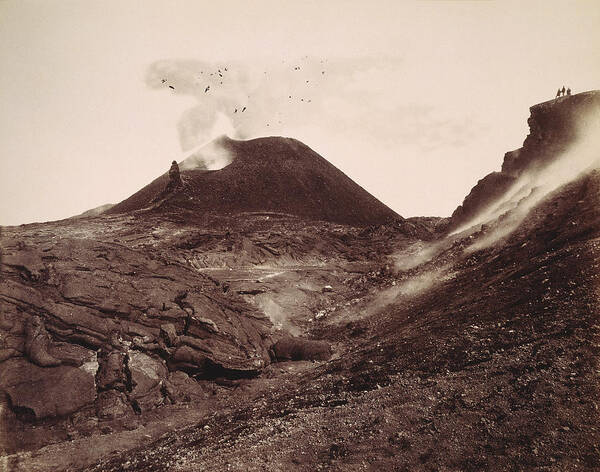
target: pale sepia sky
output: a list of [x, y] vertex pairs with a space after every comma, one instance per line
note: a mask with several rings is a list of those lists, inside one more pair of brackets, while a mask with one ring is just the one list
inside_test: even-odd
[[[0, 224], [17, 224], [68, 217], [107, 202], [119, 202], [168, 169], [171, 161], [185, 158], [185, 151], [225, 131], [238, 139], [280, 134], [304, 141], [401, 215], [449, 215], [479, 178], [500, 167], [504, 153], [520, 146], [527, 133], [528, 106], [553, 98], [558, 86], [570, 86], [574, 92], [600, 88], [600, 3], [596, 1], [495, 1], [491, 0], [317, 1], [186, 1], [0, 0]], [[202, 76], [228, 66], [224, 85]], [[237, 106], [248, 106], [244, 115], [233, 112]]]

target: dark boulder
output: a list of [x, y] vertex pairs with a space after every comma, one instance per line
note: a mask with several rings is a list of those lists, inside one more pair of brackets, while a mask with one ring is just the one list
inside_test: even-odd
[[279, 340], [273, 345], [270, 351], [271, 356], [273, 361], [282, 361], [317, 360], [328, 360], [331, 356], [331, 347], [326, 341], [312, 340], [290, 337]]
[[129, 396], [133, 401], [139, 411], [146, 411], [161, 405], [164, 401], [164, 397], [162, 393], [163, 382], [167, 379], [168, 371], [163, 361], [150, 356], [138, 351], [130, 351], [128, 357], [128, 367], [131, 378], [131, 385], [132, 389]]
[[178, 336], [174, 324], [170, 323], [167, 323], [160, 326], [160, 336], [166, 344], [168, 346], [174, 346], [177, 344], [177, 340]]
[[198, 400], [205, 399], [209, 394], [207, 388], [202, 383], [198, 382], [191, 378], [185, 373], [181, 371], [177, 371], [169, 374], [168, 380], [165, 383], [165, 392], [167, 396], [172, 403], [188, 402], [194, 400]]
[[109, 419], [109, 420], [126, 417], [135, 414], [127, 398], [125, 393], [114, 390], [107, 390], [109, 391], [100, 392], [96, 401], [96, 413], [99, 419]]

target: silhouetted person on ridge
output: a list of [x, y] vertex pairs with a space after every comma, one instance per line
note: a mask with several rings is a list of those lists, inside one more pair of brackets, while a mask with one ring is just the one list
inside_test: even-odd
[[571, 90], [572, 89], [568, 88], [566, 93], [567, 93], [568, 96], [572, 95], [571, 94]]
[[557, 91], [556, 97], [554, 98], [559, 98], [561, 94], [561, 90], [560, 87]]
[[563, 85], [562, 90], [562, 94], [564, 97], [565, 93], [565, 88]]

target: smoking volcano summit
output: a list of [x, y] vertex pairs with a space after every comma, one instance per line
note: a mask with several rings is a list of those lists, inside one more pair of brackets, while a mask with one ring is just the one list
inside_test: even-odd
[[[158, 212], [170, 212], [184, 210], [189, 212], [231, 215], [244, 212], [274, 212], [288, 214], [311, 220], [321, 220], [358, 226], [384, 223], [399, 216], [367, 192], [327, 161], [307, 146], [295, 139], [276, 137], [260, 138], [247, 141], [239, 141], [223, 136], [197, 151], [180, 164], [183, 185], [177, 191], [160, 194], [168, 183], [168, 175], [163, 175], [138, 192], [111, 209], [108, 213], [113, 214], [146, 209]], [[216, 165], [225, 166], [217, 170], [208, 170]]]
[[482, 471], [530, 470], [553, 471], [600, 469], [599, 390], [600, 332], [600, 92], [586, 92], [532, 106], [529, 135], [520, 150], [507, 153], [501, 171], [478, 182], [451, 218], [400, 218], [306, 146], [294, 140], [270, 137], [238, 142], [224, 137], [198, 151], [138, 192], [102, 214], [100, 209], [68, 220], [3, 228], [0, 294], [0, 462], [6, 470], [27, 471], [313, 470], [443, 470]]

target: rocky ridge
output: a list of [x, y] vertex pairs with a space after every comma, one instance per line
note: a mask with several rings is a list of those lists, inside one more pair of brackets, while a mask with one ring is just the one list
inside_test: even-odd
[[597, 111], [600, 104], [600, 91], [589, 91], [570, 96], [561, 97], [532, 106], [528, 123], [530, 131], [521, 148], [506, 153], [500, 171], [490, 173], [478, 182], [452, 214], [447, 229], [451, 231], [456, 229], [481, 213], [508, 190], [523, 174], [539, 172], [551, 164], [566, 151], [576, 138], [579, 128]]

